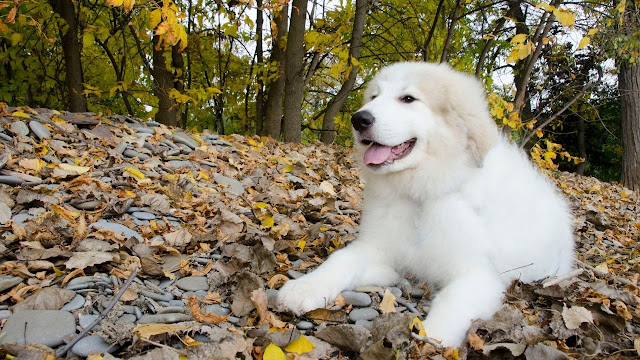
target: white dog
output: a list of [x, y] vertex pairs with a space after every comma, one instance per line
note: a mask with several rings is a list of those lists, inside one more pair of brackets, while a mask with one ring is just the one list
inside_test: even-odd
[[445, 65], [422, 63], [399, 63], [381, 70], [369, 84], [365, 93], [365, 104], [352, 118], [357, 151], [365, 184], [364, 205], [358, 239], [332, 255], [314, 271], [296, 280], [288, 281], [278, 293], [279, 305], [299, 315], [313, 309], [326, 306], [343, 290], [365, 285], [392, 285], [403, 275], [409, 273], [439, 289], [424, 324], [429, 337], [440, 339], [445, 346], [460, 346], [473, 319], [491, 317], [500, 306], [507, 286], [514, 279], [529, 282], [570, 271], [573, 264], [573, 242], [571, 220], [567, 206], [548, 179], [539, 173], [519, 149], [500, 136], [498, 129], [488, 112], [483, 88], [478, 81]]

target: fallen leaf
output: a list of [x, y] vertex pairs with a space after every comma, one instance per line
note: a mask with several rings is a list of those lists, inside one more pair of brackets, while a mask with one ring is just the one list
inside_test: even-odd
[[414, 328], [417, 324], [418, 330], [418, 335], [423, 336], [427, 336], [426, 331], [422, 322], [418, 317], [414, 317], [409, 327], [410, 328], [412, 332]]
[[276, 345], [272, 343], [265, 348], [265, 351], [263, 355], [263, 360], [287, 360], [287, 358], [281, 348]]
[[195, 295], [193, 295], [187, 299], [187, 303], [189, 307], [191, 314], [196, 321], [211, 324], [217, 324], [223, 322], [227, 320], [228, 316], [221, 316], [214, 313], [210, 313], [204, 314], [201, 309], [197, 302]]
[[96, 251], [88, 251], [86, 252], [74, 252], [70, 259], [65, 263], [66, 269], [83, 269], [87, 267], [111, 261], [115, 262], [119, 262], [119, 257], [116, 253]]
[[593, 323], [593, 316], [591, 312], [587, 309], [583, 307], [579, 306], [572, 306], [571, 308], [567, 308], [565, 304], [562, 313], [562, 317], [565, 323], [565, 325], [568, 329], [573, 330], [578, 329], [582, 323]]
[[484, 340], [483, 340], [475, 333], [469, 333], [468, 336], [469, 343], [472, 348], [477, 351], [481, 351], [483, 348], [484, 344]]
[[385, 292], [384, 296], [380, 304], [380, 309], [383, 314], [385, 313], [389, 313], [396, 312], [396, 310], [394, 304], [396, 297], [390, 292], [388, 288], [385, 291]]
[[207, 294], [205, 295], [201, 301], [205, 304], [217, 304], [222, 303], [222, 299], [219, 293], [215, 292], [207, 291]]
[[75, 296], [75, 291], [63, 289], [53, 286], [51, 286], [37, 291], [28, 297], [23, 301], [12, 307], [12, 311], [15, 312], [29, 310], [58, 310], [61, 308]]
[[302, 334], [298, 339], [294, 340], [286, 346], [284, 350], [287, 352], [291, 352], [299, 354], [303, 354], [312, 351], [314, 348], [313, 344]]
[[260, 288], [253, 291], [252, 294], [251, 299], [255, 305], [260, 319], [258, 326], [266, 322], [277, 328], [284, 328], [286, 325], [286, 323], [282, 321], [274, 314], [267, 309], [268, 305], [267, 296], [265, 291], [261, 288]]
[[334, 304], [338, 306], [342, 307], [346, 306], [346, 301], [342, 295], [343, 294], [338, 294], [336, 297], [335, 301], [334, 299]]
[[273, 276], [268, 280], [267, 285], [270, 289], [272, 289], [279, 284], [284, 283], [290, 279], [286, 276], [282, 274], [277, 274]]
[[184, 247], [191, 242], [192, 236], [189, 231], [187, 227], [184, 227], [176, 231], [170, 233], [166, 233], [163, 235], [168, 245], [173, 247], [180, 248]]
[[152, 336], [172, 332], [170, 333], [174, 333], [190, 329], [193, 325], [192, 324], [180, 325], [167, 324], [151, 323], [146, 324], [139, 324], [132, 330], [136, 335], [141, 338], [148, 338]]
[[348, 320], [345, 312], [341, 310], [332, 310], [321, 308], [320, 308], [307, 312], [305, 315], [306, 318], [314, 320], [324, 321], [340, 323], [344, 323]]

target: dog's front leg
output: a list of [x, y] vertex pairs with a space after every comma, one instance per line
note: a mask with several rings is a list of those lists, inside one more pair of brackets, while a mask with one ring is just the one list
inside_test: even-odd
[[392, 284], [399, 280], [399, 277], [392, 267], [387, 264], [381, 251], [372, 244], [362, 241], [356, 241], [345, 248], [335, 252], [322, 264], [312, 272], [298, 279], [289, 281], [279, 290], [278, 303], [282, 310], [289, 310], [298, 315], [302, 314], [311, 310], [329, 305], [341, 291], [354, 288], [359, 286], [375, 284], [380, 285]]
[[502, 302], [505, 287], [498, 275], [480, 270], [480, 271], [459, 276], [453, 281], [447, 285], [435, 296], [429, 313], [424, 323], [426, 331], [429, 337], [441, 340], [443, 345], [457, 347], [461, 345], [471, 324], [472, 320], [489, 318], [498, 310]]

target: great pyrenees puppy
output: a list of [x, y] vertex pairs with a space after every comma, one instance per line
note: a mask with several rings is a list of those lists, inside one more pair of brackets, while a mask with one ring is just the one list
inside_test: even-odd
[[408, 273], [438, 289], [424, 323], [428, 336], [442, 341], [447, 346], [460, 346], [473, 319], [491, 317], [501, 305], [504, 291], [514, 279], [529, 282], [570, 271], [573, 264], [572, 223], [567, 206], [551, 182], [537, 171], [522, 151], [501, 136], [488, 111], [482, 85], [471, 76], [455, 71], [445, 64], [397, 63], [382, 69], [368, 85], [364, 97], [365, 104], [352, 118], [357, 153], [365, 186], [364, 205], [358, 239], [333, 254], [314, 271], [296, 280], [289, 281], [279, 290], [278, 301], [281, 307], [298, 315], [330, 304], [341, 291], [365, 285], [392, 285]]

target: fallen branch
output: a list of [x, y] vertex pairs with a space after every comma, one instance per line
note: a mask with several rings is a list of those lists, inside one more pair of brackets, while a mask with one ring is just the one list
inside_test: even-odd
[[431, 339], [427, 337], [418, 335], [419, 334], [411, 333], [411, 335], [414, 339], [425, 342], [433, 346], [437, 349], [440, 350], [444, 349], [444, 346]]
[[135, 268], [127, 280], [119, 291], [108, 305], [92, 323], [88, 326], [79, 334], [75, 337], [66, 345], [55, 353], [56, 358], [62, 357], [81, 339], [85, 336], [97, 325], [101, 322], [112, 309], [120, 298], [131, 284], [137, 273], [139, 269]]
[[548, 279], [547, 281], [543, 282], [543, 288], [545, 288], [558, 284], [563, 281], [572, 278], [581, 274], [584, 272], [584, 269], [580, 268], [571, 271], [562, 275], [557, 276], [553, 278]]

